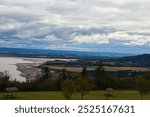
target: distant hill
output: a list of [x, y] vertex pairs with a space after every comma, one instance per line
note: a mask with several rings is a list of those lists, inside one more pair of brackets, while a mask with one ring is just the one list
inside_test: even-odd
[[110, 61], [116, 62], [121, 64], [121, 63], [128, 66], [132, 66], [145, 67], [150, 67], [150, 54], [144, 54], [140, 55], [134, 56], [125, 57], [117, 58]]
[[117, 53], [100, 52], [91, 52], [75, 51], [69, 51], [59, 50], [55, 50], [39, 49], [31, 49], [15, 48], [2, 48], [1, 46], [0, 51], [0, 55], [3, 56], [18, 56], [33, 57], [50, 57], [65, 58], [70, 58], [91, 57], [118, 57], [131, 56], [131, 54]]
[[[22, 57], [38, 57], [55, 58], [75, 58], [80, 59], [80, 62], [85, 62], [89, 63], [89, 61], [99, 61], [101, 58], [103, 61], [105, 66], [131, 66], [146, 67], [150, 67], [150, 54], [134, 55], [121, 53], [117, 53], [99, 52], [90, 52], [76, 51], [72, 51], [56, 50], [38, 49], [32, 49], [14, 48], [4, 48], [0, 47], [0, 56], [5, 56]], [[92, 63], [94, 66], [93, 62]]]

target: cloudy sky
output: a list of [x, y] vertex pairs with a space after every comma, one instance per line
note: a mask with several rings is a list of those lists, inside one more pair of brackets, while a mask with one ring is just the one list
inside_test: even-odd
[[108, 52], [131, 53], [150, 53], [150, 0], [0, 0], [0, 47], [6, 47], [29, 48], [54, 49], [61, 50], [72, 50], [87, 51]]

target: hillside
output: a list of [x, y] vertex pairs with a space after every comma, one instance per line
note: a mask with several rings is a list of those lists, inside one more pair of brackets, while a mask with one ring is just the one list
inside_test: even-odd
[[124, 57], [118, 58], [111, 60], [114, 62], [116, 62], [124, 64], [128, 66], [132, 66], [145, 67], [150, 67], [150, 54], [141, 54], [143, 55], [134, 56]]

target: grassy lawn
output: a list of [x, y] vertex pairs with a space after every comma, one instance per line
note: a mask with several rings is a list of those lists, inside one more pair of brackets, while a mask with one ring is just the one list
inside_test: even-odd
[[[64, 99], [63, 94], [63, 92], [56, 92], [52, 91], [50, 92], [46, 91], [48, 92], [20, 92], [14, 93], [17, 95], [17, 99], [20, 100], [62, 100]], [[137, 91], [133, 91], [129, 90], [130, 91], [125, 90], [123, 91], [114, 91], [114, 96], [109, 98], [111, 100], [140, 100], [140, 96], [138, 92]], [[104, 91], [91, 91], [91, 92], [85, 95], [84, 99], [87, 100], [104, 100], [107, 98], [104, 95]], [[78, 94], [74, 94], [72, 98], [74, 100], [80, 100], [80, 95]], [[143, 98], [143, 100], [150, 100], [150, 95], [144, 95]], [[2, 97], [3, 93], [0, 93], [0, 99], [2, 99]]]

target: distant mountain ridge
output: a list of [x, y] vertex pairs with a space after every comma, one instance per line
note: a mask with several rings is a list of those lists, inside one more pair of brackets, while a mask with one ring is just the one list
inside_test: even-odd
[[93, 57], [117, 57], [132, 56], [131, 54], [117, 53], [100, 52], [90, 52], [76, 51], [72, 51], [58, 50], [54, 50], [38, 49], [31, 49], [15, 48], [4, 48], [0, 47], [0, 55], [11, 56], [22, 56], [33, 57], [31, 56], [36, 57], [56, 57], [60, 58], [62, 57], [66, 58], [87, 57], [85, 56], [90, 57], [90, 56]]
[[144, 54], [140, 55], [134, 56], [125, 57], [117, 58], [111, 61], [119, 62], [125, 64], [129, 65], [127, 66], [131, 66], [146, 67], [150, 67], [150, 54]]
[[0, 56], [20, 57], [39, 57], [44, 58], [42, 57], [49, 58], [75, 58], [85, 60], [99, 60], [99, 59], [103, 60], [106, 66], [133, 66], [146, 67], [150, 67], [150, 54], [135, 55], [119, 53], [115, 53], [99, 52], [92, 52], [74, 51], [70, 51], [58, 50], [54, 50], [36, 49], [32, 49], [14, 48], [0, 48]]

